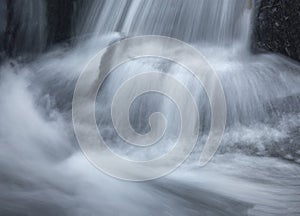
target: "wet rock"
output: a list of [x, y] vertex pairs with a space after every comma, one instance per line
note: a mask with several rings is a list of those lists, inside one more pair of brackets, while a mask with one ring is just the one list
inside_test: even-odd
[[298, 0], [293, 1], [287, 0], [260, 0], [260, 4], [257, 9], [255, 23], [255, 50], [266, 50], [283, 54], [292, 58], [296, 60], [300, 61], [300, 1]]
[[58, 43], [70, 38], [71, 36], [71, 25], [72, 21], [73, 5], [73, 0], [48, 0], [47, 3], [47, 12], [48, 30], [49, 34], [48, 35], [48, 43]]

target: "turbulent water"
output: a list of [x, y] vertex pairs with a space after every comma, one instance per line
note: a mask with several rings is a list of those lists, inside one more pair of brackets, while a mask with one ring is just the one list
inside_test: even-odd
[[[72, 48], [58, 47], [40, 56], [30, 63], [22, 63], [13, 59], [4, 61], [0, 68], [0, 141], [1, 145], [0, 158], [0, 215], [196, 215], [300, 215], [300, 109], [300, 64], [274, 54], [251, 54], [248, 48], [251, 29], [251, 1], [235, 0], [192, 0], [188, 1], [180, 0], [153, 1], [133, 0], [131, 1], [93, 1], [85, 6], [77, 25], [77, 41]], [[110, 119], [110, 103], [116, 90], [125, 80], [141, 71], [159, 70], [172, 75], [185, 84], [192, 93], [200, 110], [201, 125], [199, 142], [190, 157], [181, 167], [171, 174], [160, 179], [142, 183], [133, 183], [117, 180], [102, 173], [96, 169], [88, 162], [79, 149], [72, 127], [71, 110], [73, 92], [80, 73], [90, 59], [102, 48], [125, 37], [146, 34], [165, 35], [186, 41], [203, 53], [209, 63], [217, 73], [223, 86], [227, 103], [227, 127], [218, 153], [208, 165], [201, 168], [196, 165], [210, 125], [210, 112], [209, 103], [201, 84], [194, 80], [188, 71], [173, 63], [152, 58], [135, 60], [116, 69], [106, 81], [97, 98], [96, 114], [100, 131], [114, 151], [126, 157], [139, 160], [153, 158], [165, 153], [172, 145], [173, 138], [178, 133], [180, 120], [178, 111], [171, 100], [160, 95], [146, 94], [135, 101], [129, 114], [130, 121], [137, 132], [144, 133], [149, 131], [148, 116], [154, 112], [163, 112], [170, 123], [166, 132], [166, 136], [155, 146], [145, 149], [130, 147], [118, 137]], [[30, 29], [23, 28], [29, 35], [24, 37], [22, 46], [30, 46], [31, 34], [37, 28], [41, 30], [37, 35], [41, 36], [46, 25], [41, 22]], [[41, 3], [38, 13], [34, 13], [30, 19], [42, 16], [45, 6]], [[28, 11], [34, 11], [28, 6]]]

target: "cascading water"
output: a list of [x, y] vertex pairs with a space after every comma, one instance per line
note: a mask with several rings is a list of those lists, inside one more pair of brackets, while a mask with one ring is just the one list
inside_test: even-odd
[[125, 36], [154, 34], [174, 37], [189, 42], [197, 42], [201, 41], [214, 43], [219, 45], [236, 43], [239, 39], [243, 41], [243, 37], [249, 37], [244, 33], [248, 31], [249, 25], [248, 20], [244, 20], [242, 16], [248, 16], [250, 10], [246, 10], [250, 1], [246, 0], [226, 0], [222, 1], [214, 0], [192, 0], [187, 2], [182, 0], [178, 1], [168, 0], [161, 2], [153, 0], [129, 0], [127, 1], [96, 1], [91, 4], [89, 11], [85, 11], [83, 16], [87, 19], [78, 28], [79, 34], [92, 34], [95, 38], [108, 32], [119, 32]]
[[[180, 215], [299, 215], [300, 147], [298, 143], [300, 122], [299, 98], [300, 94], [300, 65], [280, 56], [269, 54], [252, 55], [249, 51], [248, 46], [251, 30], [251, 1], [241, 0], [173, 0], [159, 1], [151, 0], [103, 1], [87, 1], [77, 26], [77, 44], [71, 49], [59, 48], [44, 54], [31, 63], [21, 64], [11, 61], [4, 63], [0, 69], [0, 109], [2, 115], [0, 119], [0, 141], [2, 148], [0, 155], [1, 177], [0, 212], [4, 215], [20, 215], [24, 213], [34, 215]], [[130, 147], [115, 133], [110, 116], [111, 100], [117, 89], [125, 80], [134, 75], [144, 71], [158, 70], [170, 74], [186, 85], [196, 100], [201, 113], [201, 138], [195, 150], [185, 164], [169, 176], [154, 181], [138, 184], [118, 181], [99, 172], [90, 165], [79, 150], [71, 125], [71, 103], [76, 81], [81, 71], [92, 57], [102, 48], [113, 42], [128, 36], [148, 34], [170, 36], [187, 42], [202, 52], [218, 75], [224, 88], [227, 104], [227, 126], [219, 152], [205, 168], [199, 168], [196, 164], [210, 125], [210, 109], [207, 97], [201, 85], [183, 68], [173, 63], [152, 58], [134, 60], [119, 67], [107, 78], [97, 97], [96, 115], [100, 132], [113, 150], [122, 156], [140, 160], [156, 157], [167, 152], [172, 145], [173, 138], [178, 134], [180, 121], [178, 110], [169, 99], [160, 95], [146, 94], [134, 101], [129, 114], [130, 121], [137, 132], [145, 133], [150, 130], [147, 117], [154, 112], [163, 112], [169, 123], [165, 137], [155, 146], [145, 149]], [[30, 36], [24, 38], [24, 46], [29, 44]], [[137, 81], [131, 91], [141, 85]], [[27, 32], [35, 32], [33, 27]]]

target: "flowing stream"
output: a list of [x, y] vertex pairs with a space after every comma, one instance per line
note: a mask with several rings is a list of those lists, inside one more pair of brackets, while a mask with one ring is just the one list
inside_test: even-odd
[[[26, 63], [17, 59], [5, 60], [0, 66], [0, 192], [0, 215], [167, 215], [229, 215], [300, 215], [300, 64], [275, 54], [251, 54], [250, 49], [253, 6], [250, 0], [161, 0], [100, 0], [87, 2], [77, 19], [73, 47], [58, 46]], [[225, 93], [227, 105], [227, 120], [225, 133], [218, 152], [205, 167], [199, 167], [197, 163], [210, 126], [210, 108], [208, 99], [200, 83], [185, 69], [174, 63], [153, 58], [137, 59], [118, 67], [106, 80], [97, 97], [96, 116], [99, 130], [113, 151], [125, 157], [137, 160], [148, 160], [168, 152], [180, 129], [180, 114], [172, 101], [164, 96], [150, 93], [137, 98], [129, 112], [119, 115], [128, 115], [133, 128], [140, 133], [147, 133], [150, 129], [148, 118], [153, 112], [162, 112], [169, 122], [165, 136], [155, 145], [149, 148], [141, 148], [130, 146], [120, 138], [114, 129], [110, 115], [110, 108], [113, 96], [120, 85], [130, 77], [144, 71], [158, 70], [171, 75], [187, 86], [199, 107], [201, 124], [199, 141], [187, 161], [171, 174], [156, 180], [139, 183], [120, 181], [104, 174], [91, 165], [80, 150], [72, 127], [72, 98], [76, 82], [82, 70], [98, 51], [110, 44], [128, 37], [142, 35], [163, 35], [185, 41], [200, 51], [218, 75]], [[22, 17], [36, 24], [30, 27], [19, 20], [24, 37], [15, 39], [21, 46], [33, 46], [38, 50], [45, 46], [45, 1], [40, 1], [37, 5], [17, 6], [23, 9]], [[136, 82], [132, 89], [133, 93], [141, 84]], [[181, 100], [186, 99], [180, 95]]]

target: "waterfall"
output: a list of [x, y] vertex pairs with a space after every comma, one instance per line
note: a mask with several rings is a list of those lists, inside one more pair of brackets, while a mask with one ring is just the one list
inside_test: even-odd
[[[167, 0], [163, 1], [147, 0], [140, 0], [106, 1], [91, 1], [83, 12], [84, 19], [78, 23], [77, 33], [81, 36], [87, 35], [91, 42], [114, 32], [118, 32], [121, 38], [139, 35], [160, 35], [172, 37], [185, 41], [191, 44], [203, 54], [219, 76], [223, 86], [227, 102], [227, 123], [228, 129], [244, 125], [248, 126], [259, 123], [273, 124], [282, 116], [282, 112], [277, 109], [290, 109], [284, 106], [278, 106], [279, 101], [293, 98], [290, 106], [296, 107], [300, 104], [297, 96], [299, 91], [299, 77], [293, 75], [300, 68], [293, 63], [288, 69], [285, 64], [291, 64], [275, 56], [254, 56], [249, 51], [253, 6], [252, 0], [191, 0], [187, 1], [181, 0]], [[125, 65], [123, 69], [119, 68], [107, 79], [107, 83], [99, 94], [99, 108], [98, 113], [100, 128], [105, 128], [105, 137], [118, 137], [114, 130], [110, 117], [110, 109], [111, 99], [122, 82], [142, 71], [161, 70], [174, 76], [187, 85], [195, 98], [201, 111], [202, 131], [210, 129], [210, 109], [208, 99], [202, 86], [184, 69], [167, 62], [153, 59], [140, 62], [134, 61]], [[159, 111], [164, 113], [172, 123], [167, 133], [172, 137], [177, 133], [180, 122], [175, 106], [166, 98], [155, 95], [149, 95], [134, 104], [130, 114], [131, 122], [136, 130], [145, 133], [150, 130], [146, 118], [154, 111]], [[132, 89], [132, 93], [144, 84], [137, 81]], [[117, 146], [124, 146], [122, 140], [118, 138]], [[103, 59], [104, 62], [113, 61], [113, 57], [109, 59]], [[168, 86], [175, 90], [175, 86]], [[186, 96], [182, 95], [182, 101]], [[168, 85], [167, 81], [164, 85]]]
[[[300, 103], [298, 95], [300, 91], [299, 83], [300, 78], [294, 74], [299, 70], [299, 66], [277, 56], [254, 55], [249, 52], [253, 7], [253, 2], [249, 0], [200, 0], [176, 0], [157, 1], [153, 0], [137, 0], [125, 1], [91, 1], [83, 12], [83, 20], [78, 23], [77, 33], [81, 36], [87, 36], [90, 43], [94, 45], [99, 38], [117, 32], [121, 38], [139, 35], [160, 35], [172, 37], [182, 40], [191, 44], [202, 53], [218, 75], [225, 93], [227, 104], [227, 130], [232, 132], [243, 127], [241, 134], [249, 127], [261, 127], [266, 131], [272, 130], [270, 136], [261, 135], [266, 141], [261, 144], [251, 139], [246, 141], [241, 136], [225, 143], [222, 151], [232, 151], [232, 145], [238, 145], [245, 153], [270, 155], [277, 154], [283, 157], [295, 150], [295, 147], [289, 147], [279, 150], [275, 146], [269, 147], [277, 136], [285, 137], [287, 132], [276, 134], [284, 127], [284, 123], [277, 123], [285, 116], [285, 112], [295, 114]], [[119, 137], [114, 128], [110, 115], [112, 99], [117, 90], [125, 80], [143, 71], [154, 71], [159, 70], [172, 75], [186, 85], [197, 102], [200, 111], [201, 125], [200, 129], [203, 137], [210, 128], [210, 123], [211, 116], [208, 98], [202, 86], [184, 69], [169, 62], [155, 59], [148, 59], [143, 61], [135, 60], [116, 69], [108, 78], [104, 86], [99, 93], [97, 114], [99, 129], [115, 151], [125, 156], [151, 158], [170, 148], [168, 140], [176, 138], [179, 130], [180, 121], [178, 110], [168, 98], [153, 94], [145, 95], [133, 104], [129, 116], [133, 128], [140, 133], [147, 133], [150, 129], [147, 118], [154, 112], [162, 112], [170, 123], [164, 137], [157, 146], [149, 150], [123, 147], [127, 144]], [[133, 93], [145, 84], [136, 81], [131, 89]], [[167, 81], [163, 85], [175, 90], [176, 86], [170, 86]], [[114, 57], [102, 60], [106, 62], [113, 61]], [[289, 101], [289, 105], [281, 104], [281, 101]], [[184, 94], [179, 96], [181, 101], [185, 100]], [[291, 131], [293, 127], [288, 127], [283, 130]], [[127, 113], [121, 113], [120, 118]], [[293, 118], [298, 119], [297, 115]]]
[[173, 37], [184, 41], [191, 42], [203, 41], [220, 44], [221, 45], [230, 44], [249, 36], [245, 33], [249, 27], [249, 22], [243, 18], [244, 14], [248, 11], [247, 6], [248, 0], [226, 0], [222, 1], [216, 0], [191, 0], [187, 1], [183, 0], [167, 0], [163, 1], [149, 0], [136, 0], [106, 1], [93, 1], [89, 10], [84, 13], [85, 21], [78, 27], [80, 34], [90, 34], [97, 36], [116, 31], [128, 36], [139, 35], [161, 35]]
[[[109, 215], [177, 215], [198, 216], [202, 214], [215, 216], [224, 215], [236, 216], [285, 215], [299, 215], [300, 149], [299, 145], [300, 111], [300, 64], [276, 54], [252, 54], [249, 47], [251, 33], [252, 13], [250, 0], [90, 0], [77, 2], [74, 39], [75, 43], [68, 47], [59, 45], [39, 55], [30, 62], [19, 61], [12, 57], [0, 64], [0, 203], [0, 215]], [[221, 145], [214, 157], [205, 167], [198, 167], [199, 158], [208, 136], [211, 125], [211, 107], [206, 91], [198, 80], [184, 67], [171, 61], [153, 57], [134, 59], [115, 68], [104, 81], [96, 96], [95, 115], [99, 133], [112, 151], [123, 158], [138, 161], [148, 161], [166, 154], [174, 148], [174, 142], [180, 135], [181, 111], [184, 111], [185, 124], [199, 133], [198, 142], [186, 161], [170, 175], [150, 182], [134, 183], [116, 180], [99, 171], [84, 157], [73, 129], [72, 110], [74, 91], [80, 76], [100, 50], [116, 42], [123, 42], [124, 38], [144, 35], [163, 35], [182, 40], [200, 52], [217, 75], [224, 90], [227, 108], [227, 122]], [[18, 0], [14, 6], [14, 13], [7, 17], [7, 9], [0, 4], [0, 35], [8, 30], [3, 23], [12, 22], [18, 31], [16, 35], [9, 33], [6, 44], [24, 52], [41, 51], [47, 42], [46, 0]], [[115, 121], [128, 120], [131, 128], [142, 136], [149, 134], [155, 125], [151, 120], [151, 115], [159, 112], [164, 115], [167, 125], [164, 136], [154, 145], [147, 147], [138, 147], [127, 143], [126, 137], [120, 137], [115, 127]], [[183, 108], [179, 110], [173, 100], [156, 92], [142, 94], [133, 101], [129, 110], [114, 110], [115, 120], [111, 118], [113, 97], [121, 86], [129, 80], [129, 97], [142, 87], [160, 86], [175, 94]], [[101, 69], [110, 69], [117, 59], [119, 49], [112, 49], [104, 54], [95, 67], [96, 81], [102, 77]], [[177, 85], [168, 82], [166, 76], [171, 76], [188, 89], [199, 110], [200, 127], [194, 127], [195, 121], [189, 101]], [[157, 83], [130, 79], [148, 71], [160, 72], [161, 78]], [[83, 125], [89, 140], [94, 141], [88, 124]], [[118, 107], [128, 103], [128, 97], [119, 97]], [[105, 165], [116, 166], [109, 159]], [[84, 86], [89, 91], [90, 83], [86, 82]], [[123, 174], [131, 171], [122, 168]], [[188, 142], [191, 137], [185, 137], [184, 141]], [[153, 170], [161, 168], [156, 165]], [[86, 105], [85, 100], [80, 103]]]
[[[259, 63], [249, 53], [249, 41], [251, 33], [252, 5], [250, 0], [201, 0], [179, 1], [170, 0], [162, 1], [149, 0], [145, 1], [141, 0], [123, 1], [93, 1], [84, 14], [85, 20], [77, 25], [81, 35], [88, 35], [94, 39], [113, 32], [118, 32], [123, 36], [147, 35], [151, 34], [168, 36], [183, 40], [192, 44], [202, 52], [216, 71], [223, 82], [224, 89], [228, 103], [228, 125], [237, 123], [248, 124], [258, 121], [270, 121], [269, 117], [274, 114], [273, 105], [277, 101], [276, 97], [281, 94], [281, 98], [289, 97], [290, 91], [283, 86], [290, 85], [297, 89], [298, 79], [294, 80], [290, 77], [280, 80], [279, 68], [285, 69], [273, 59], [264, 59], [270, 63], [269, 69], [257, 69]], [[202, 99], [206, 95], [198, 84], [190, 77], [180, 68], [169, 68], [168, 70], [173, 71], [173, 75], [178, 76], [183, 81], [189, 83], [191, 89], [202, 101], [198, 106], [203, 107], [207, 116], [205, 124], [209, 128], [209, 108], [204, 104], [208, 102]], [[125, 73], [121, 75], [112, 75], [112, 80], [109, 85], [111, 90], [121, 84], [115, 81], [121, 79], [117, 76], [131, 76]], [[141, 68], [140, 64], [131, 64], [125, 71], [135, 71]], [[173, 115], [172, 119], [176, 119], [174, 110], [167, 106], [169, 111]], [[154, 65], [148, 61], [148, 65]], [[107, 94], [113, 95], [113, 91]]]

